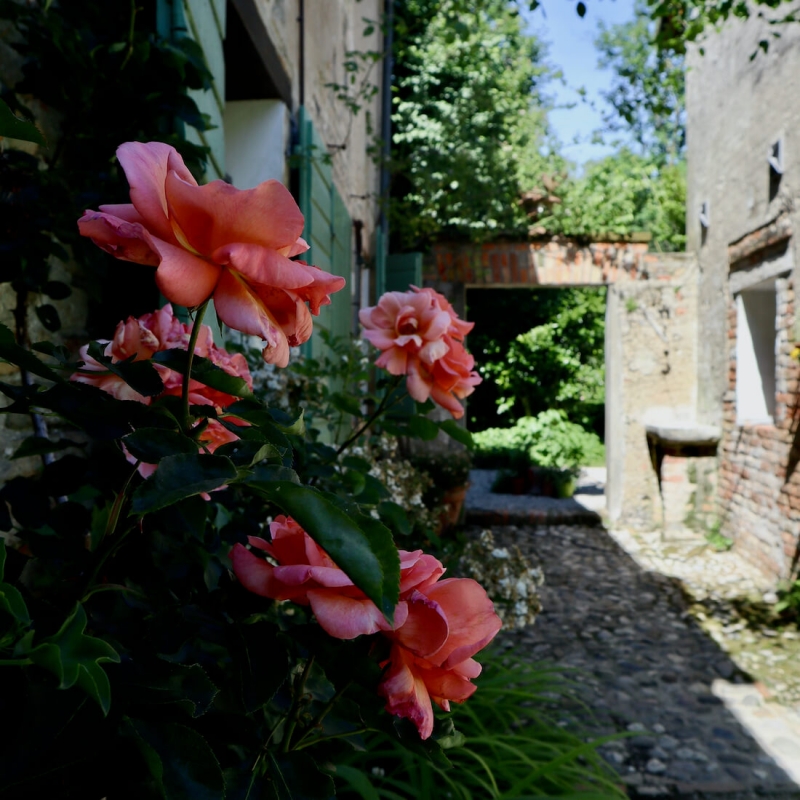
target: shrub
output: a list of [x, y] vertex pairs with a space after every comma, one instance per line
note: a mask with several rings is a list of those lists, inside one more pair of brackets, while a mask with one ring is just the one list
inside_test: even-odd
[[534, 416], [520, 418], [512, 428], [495, 428], [473, 434], [476, 465], [484, 467], [505, 467], [518, 468], [533, 465], [574, 470], [583, 465], [602, 462], [604, 458], [604, 447], [600, 439], [595, 433], [587, 431], [579, 425], [568, 421], [564, 411], [551, 409]]

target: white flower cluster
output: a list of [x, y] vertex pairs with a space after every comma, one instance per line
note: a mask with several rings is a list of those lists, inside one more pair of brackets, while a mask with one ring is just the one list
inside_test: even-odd
[[369, 460], [372, 464], [369, 474], [380, 481], [390, 493], [389, 500], [399, 505], [407, 511], [415, 521], [426, 527], [434, 524], [436, 514], [427, 508], [423, 501], [423, 495], [432, 484], [430, 477], [416, 468], [407, 460], [401, 457], [397, 438], [382, 433], [379, 437], [374, 437], [366, 447], [353, 447], [350, 452]]
[[518, 546], [497, 547], [491, 530], [485, 529], [478, 538], [467, 543], [459, 563], [459, 571], [466, 576], [475, 579], [485, 588], [495, 605], [495, 610], [506, 629], [523, 628], [533, 624], [541, 609], [541, 604], [537, 589], [545, 581], [541, 567], [532, 566], [522, 554]]

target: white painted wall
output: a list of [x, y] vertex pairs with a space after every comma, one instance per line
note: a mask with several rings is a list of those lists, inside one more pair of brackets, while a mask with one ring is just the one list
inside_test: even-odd
[[226, 102], [224, 117], [226, 166], [234, 186], [240, 189], [253, 188], [265, 180], [276, 179], [286, 184], [288, 180], [287, 157], [290, 132], [290, 114], [286, 105], [279, 100], [246, 100]]
[[755, 289], [744, 291], [736, 296], [737, 320], [736, 361], [736, 403], [737, 423], [772, 423], [775, 409], [776, 323], [776, 298], [774, 280]]

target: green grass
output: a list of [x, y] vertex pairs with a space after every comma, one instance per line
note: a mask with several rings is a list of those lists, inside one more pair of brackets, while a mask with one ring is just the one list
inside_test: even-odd
[[484, 659], [484, 673], [476, 682], [480, 688], [464, 705], [456, 706], [448, 716], [456, 730], [440, 740], [451, 766], [408, 750], [387, 735], [376, 733], [367, 741], [367, 751], [356, 755], [336, 776], [342, 797], [375, 800], [529, 800], [553, 797], [577, 800], [621, 800], [626, 797], [615, 774], [597, 753], [597, 746], [613, 737], [588, 741], [560, 727], [546, 710], [558, 705], [560, 699], [574, 706], [576, 702], [564, 673], [558, 668], [525, 663], [493, 651]]

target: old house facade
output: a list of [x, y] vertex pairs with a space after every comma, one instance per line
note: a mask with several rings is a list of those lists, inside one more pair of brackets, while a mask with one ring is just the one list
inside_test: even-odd
[[[687, 250], [696, 254], [698, 266], [697, 303], [697, 419], [720, 432], [716, 510], [721, 532], [767, 574], [786, 578], [797, 552], [800, 523], [800, 475], [798, 471], [798, 382], [800, 367], [790, 354], [798, 337], [794, 298], [798, 279], [797, 232], [800, 228], [800, 30], [784, 25], [777, 39], [765, 21], [753, 18], [746, 23], [733, 21], [703, 42], [704, 56], [696, 49], [689, 55], [687, 77], [688, 159]], [[759, 49], [761, 39], [770, 42], [766, 54]]]

